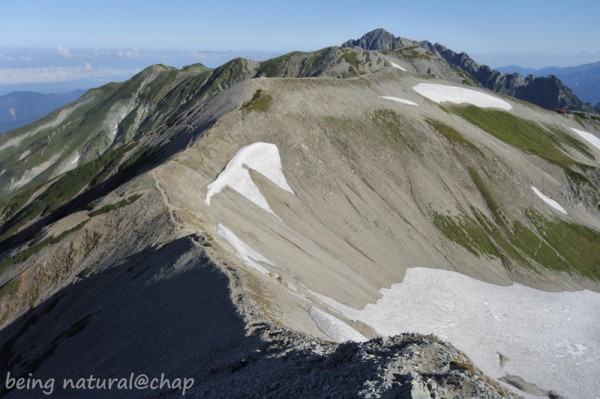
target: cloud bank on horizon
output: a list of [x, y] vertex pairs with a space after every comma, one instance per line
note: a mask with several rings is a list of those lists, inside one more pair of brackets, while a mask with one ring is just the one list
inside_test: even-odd
[[[313, 51], [359, 37], [373, 29], [384, 28], [394, 34], [412, 39], [439, 42], [458, 52], [465, 51], [479, 63], [497, 67], [512, 65], [537, 68], [548, 66], [577, 65], [600, 61], [600, 49], [596, 39], [600, 34], [600, 24], [596, 23], [600, 3], [587, 0], [572, 0], [567, 8], [516, 0], [504, 0], [503, 7], [494, 9], [495, 18], [489, 19], [491, 7], [486, 3], [460, 5], [440, 0], [432, 0], [428, 3], [383, 1], [370, 8], [357, 0], [333, 1], [325, 2], [314, 0], [273, 4], [261, 1], [250, 3], [238, 0], [228, 2], [148, 1], [143, 8], [135, 2], [107, 0], [74, 7], [71, 1], [55, 0], [49, 8], [44, 0], [30, 0], [25, 2], [7, 2], [3, 6], [3, 15], [11, 16], [0, 23], [0, 75], [8, 69], [14, 78], [20, 68], [19, 84], [37, 84], [30, 68], [41, 68], [45, 79], [50, 77], [50, 70], [63, 80], [72, 71], [71, 80], [87, 78], [90, 87], [107, 80], [126, 80], [132, 72], [159, 63], [180, 67], [199, 62], [213, 68], [239, 56], [259, 61], [291, 51]], [[0, 93], [10, 86], [0, 84]], [[510, 21], [511, 29], [506, 30], [506, 21]], [[102, 70], [108, 74], [100, 76]]]

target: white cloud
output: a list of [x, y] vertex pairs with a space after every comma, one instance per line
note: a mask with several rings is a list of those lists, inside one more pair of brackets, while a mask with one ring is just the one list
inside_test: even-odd
[[0, 85], [28, 84], [29, 83], [47, 83], [92, 80], [103, 81], [113, 79], [124, 79], [129, 77], [138, 71], [137, 69], [113, 68], [97, 68], [88, 63], [83, 66], [75, 67], [55, 67], [33, 68], [10, 68], [0, 69]]
[[57, 50], [60, 54], [66, 58], [71, 58], [72, 56], [69, 49], [58, 45]]
[[0, 53], [0, 61], [14, 61], [14, 58], [10, 56], [8, 56], [2, 53]]
[[131, 50], [120, 50], [116, 51], [116, 55], [119, 57], [123, 58], [136, 59], [142, 58], [142, 56], [138, 49], [135, 49]]
[[190, 57], [191, 56], [198, 59], [206, 59], [210, 58], [210, 55], [208, 53], [196, 51], [193, 51], [189, 52]]

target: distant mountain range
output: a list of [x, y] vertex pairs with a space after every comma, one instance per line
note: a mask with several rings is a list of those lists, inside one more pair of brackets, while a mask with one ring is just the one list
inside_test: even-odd
[[557, 77], [575, 93], [581, 100], [595, 104], [596, 110], [600, 111], [600, 61], [596, 62], [572, 67], [547, 67], [540, 69], [525, 68], [513, 65], [500, 68], [497, 70], [507, 73], [518, 73], [522, 75], [547, 76], [553, 75]]
[[[344, 43], [341, 47], [354, 48], [360, 48], [365, 50], [396, 51], [419, 48], [427, 51], [442, 58], [450, 65], [460, 69], [460, 73], [466, 73], [478, 84], [490, 90], [530, 102], [547, 109], [561, 108], [589, 112], [598, 112], [592, 105], [584, 102], [573, 92], [572, 88], [568, 87], [555, 76], [539, 77], [529, 76], [525, 77], [518, 73], [503, 73], [486, 65], [479, 65], [466, 52], [457, 53], [438, 43], [433, 44], [428, 41], [414, 41], [406, 38], [396, 37], [384, 29], [376, 29], [366, 34], [357, 40], [350, 40]], [[600, 76], [600, 67], [597, 72]]]
[[12, 92], [0, 97], [0, 134], [19, 127], [27, 125], [57, 109], [64, 105], [76, 100], [84, 94], [85, 90], [78, 90], [60, 94], [45, 94], [34, 92]]

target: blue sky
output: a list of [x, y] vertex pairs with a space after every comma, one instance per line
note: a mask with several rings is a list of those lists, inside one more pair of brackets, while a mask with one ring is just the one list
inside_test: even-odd
[[553, 0], [455, 1], [324, 1], [215, 1], [173, 0], [165, 1], [105, 0], [101, 1], [69, 0], [20, 0], [2, 2], [0, 13], [0, 91], [11, 84], [42, 83], [51, 83], [52, 77], [69, 76], [72, 83], [92, 78], [98, 82], [121, 79], [150, 64], [160, 62], [178, 67], [195, 62], [216, 66], [235, 56], [262, 59], [294, 50], [311, 51], [358, 37], [370, 30], [382, 27], [399, 36], [441, 43], [457, 51], [466, 51], [479, 62], [498, 67], [510, 64], [532, 67], [576, 65], [600, 60], [600, 0], [557, 1]]

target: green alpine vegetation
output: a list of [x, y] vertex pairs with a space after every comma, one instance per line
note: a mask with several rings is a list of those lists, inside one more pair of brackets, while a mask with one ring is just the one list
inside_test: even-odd
[[448, 107], [451, 111], [478, 127], [505, 142], [527, 153], [531, 153], [556, 164], [566, 169], [578, 164], [574, 159], [561, 150], [569, 146], [570, 141], [555, 137], [549, 132], [538, 125], [505, 111], [485, 109], [470, 105], [471, 106], [454, 106]]
[[116, 210], [124, 207], [133, 203], [139, 199], [143, 194], [136, 194], [112, 204], [106, 205], [98, 209], [89, 212], [88, 216], [92, 217], [96, 216]]
[[450, 142], [459, 144], [471, 150], [475, 151], [480, 152], [480, 151], [472, 142], [467, 139], [460, 133], [456, 130], [450, 126], [438, 120], [427, 118], [426, 121], [439, 133], [446, 137]]
[[76, 226], [61, 233], [60, 235], [47, 238], [39, 242], [33, 244], [21, 250], [14, 255], [8, 256], [0, 261], [0, 274], [4, 273], [8, 268], [16, 264], [26, 261], [30, 257], [46, 247], [60, 242], [61, 241], [70, 234], [79, 230], [87, 223], [87, 220]]
[[492, 193], [476, 170], [470, 166], [469, 173], [475, 185], [485, 200], [488, 208], [492, 213], [494, 220], [490, 220], [480, 211], [473, 207], [471, 209], [476, 218], [463, 215], [453, 217], [436, 213], [432, 213], [432, 222], [445, 237], [460, 245], [475, 255], [487, 255], [499, 258], [507, 268], [516, 263], [521, 266], [539, 271], [533, 263], [552, 270], [578, 274], [600, 281], [600, 232], [581, 225], [567, 222], [557, 218], [550, 219], [533, 209], [526, 210], [527, 225], [518, 221], [509, 222], [504, 219], [499, 206]]
[[262, 89], [258, 89], [255, 93], [250, 101], [246, 102], [242, 106], [242, 108], [248, 110], [254, 110], [262, 112], [266, 112], [267, 111], [272, 100], [272, 98], [269, 94], [264, 92]]
[[[51, 214], [68, 201], [74, 198], [87, 187], [92, 187], [104, 181], [114, 170], [119, 164], [123, 156], [127, 151], [136, 145], [132, 144], [119, 147], [104, 154], [95, 160], [68, 172], [56, 180], [44, 191], [32, 201], [13, 215], [12, 213], [19, 209], [18, 204], [23, 203], [25, 194], [17, 197], [17, 204], [9, 202], [4, 207], [9, 211], [3, 215], [6, 220], [1, 229], [0, 241], [4, 240], [33, 219]], [[29, 190], [26, 194], [33, 194]]]

